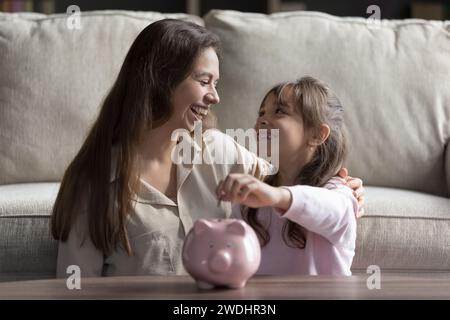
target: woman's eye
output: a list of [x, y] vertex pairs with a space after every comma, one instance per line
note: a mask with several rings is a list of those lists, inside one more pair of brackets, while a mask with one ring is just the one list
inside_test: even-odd
[[207, 81], [200, 81], [200, 82], [202, 86], [206, 86], [210, 83]]

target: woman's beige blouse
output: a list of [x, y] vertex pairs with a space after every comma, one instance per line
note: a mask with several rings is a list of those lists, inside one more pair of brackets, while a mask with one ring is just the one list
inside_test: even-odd
[[[125, 250], [119, 249], [109, 256], [105, 256], [95, 248], [90, 240], [86, 220], [82, 215], [70, 233], [67, 241], [59, 243], [57, 263], [57, 277], [68, 277], [67, 268], [72, 264], [80, 267], [81, 277], [133, 275], [168, 274], [185, 274], [181, 259], [183, 239], [192, 226], [194, 221], [200, 218], [223, 218], [231, 216], [231, 204], [223, 201], [219, 207], [215, 192], [217, 184], [231, 172], [247, 173], [259, 177], [268, 173], [271, 168], [269, 163], [250, 152], [230, 137], [217, 130], [207, 130], [200, 140], [184, 136], [184, 142], [192, 143], [200, 158], [193, 164], [177, 163], [177, 199], [171, 199], [141, 179], [139, 190], [133, 200], [135, 206], [128, 220], [127, 230], [133, 252], [129, 257]], [[115, 177], [111, 175], [111, 188], [115, 187]], [[227, 160], [225, 165], [213, 160], [218, 159]], [[182, 153], [176, 159], [180, 161]]]

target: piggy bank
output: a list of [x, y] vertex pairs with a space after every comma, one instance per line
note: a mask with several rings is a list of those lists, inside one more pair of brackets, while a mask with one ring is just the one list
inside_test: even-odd
[[195, 223], [185, 239], [183, 247], [182, 258], [183, 264], [186, 270], [196, 281], [199, 288], [206, 289], [216, 286], [224, 286], [230, 288], [241, 288], [245, 286], [248, 279], [258, 270], [261, 259], [261, 251], [258, 239], [254, 231], [247, 223], [242, 220], [234, 219], [199, 219]]

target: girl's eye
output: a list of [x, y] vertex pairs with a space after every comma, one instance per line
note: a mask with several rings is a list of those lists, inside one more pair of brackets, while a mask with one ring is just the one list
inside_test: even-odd
[[275, 112], [277, 114], [285, 114], [284, 110], [281, 108], [277, 108]]
[[210, 83], [207, 81], [200, 81], [200, 82], [202, 86], [206, 86]]

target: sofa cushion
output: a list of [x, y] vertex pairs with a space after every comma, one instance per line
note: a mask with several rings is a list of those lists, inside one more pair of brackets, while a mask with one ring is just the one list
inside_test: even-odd
[[425, 271], [429, 270], [450, 272], [450, 199], [417, 192], [396, 189], [373, 187], [367, 187], [366, 206], [366, 215], [358, 220], [358, 230], [356, 254], [352, 266], [353, 270], [366, 270], [369, 265], [378, 265], [382, 271]]
[[447, 195], [447, 185], [444, 170], [444, 147], [450, 140], [450, 52], [450, 21], [403, 20], [399, 21], [382, 20], [379, 26], [369, 25], [364, 18], [342, 18], [315, 12], [292, 12], [269, 15], [215, 10], [204, 17], [206, 27], [220, 36], [224, 48], [219, 91], [221, 102], [215, 109], [221, 129], [253, 127], [262, 98], [269, 88], [278, 82], [310, 75], [326, 81], [336, 92], [344, 107], [350, 139], [351, 150], [348, 162], [351, 174], [363, 178], [366, 184], [415, 190], [440, 195]]
[[34, 184], [0, 185], [0, 281], [26, 280], [31, 279], [54, 278], [56, 270], [57, 242], [51, 237], [49, 226], [49, 216], [59, 188], [59, 183], [38, 183]]
[[[382, 271], [450, 271], [450, 199], [428, 195], [422, 193], [385, 188], [366, 187], [367, 196], [366, 215], [358, 221], [358, 232], [355, 256], [352, 267], [353, 272], [365, 271], [369, 265], [378, 265]], [[57, 243], [51, 236], [49, 226], [50, 213], [60, 185], [56, 183], [37, 183], [0, 186], [0, 281], [51, 278], [55, 277], [57, 253]]]
[[446, 149], [446, 154], [445, 167], [446, 173], [447, 185], [450, 195], [450, 140], [447, 144]]
[[13, 14], [0, 12], [0, 184], [28, 182], [60, 181], [67, 166], [81, 146], [89, 128], [96, 116], [102, 101], [115, 80], [127, 52], [138, 33], [150, 23], [168, 17], [189, 20], [202, 24], [202, 20], [198, 17], [181, 14], [162, 14], [153, 12], [95, 11], [81, 13], [81, 29], [68, 29], [66, 14], [45, 15], [30, 13]]

